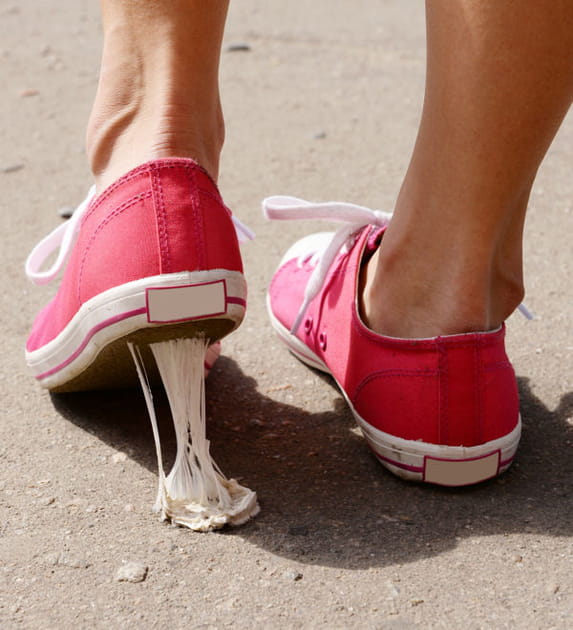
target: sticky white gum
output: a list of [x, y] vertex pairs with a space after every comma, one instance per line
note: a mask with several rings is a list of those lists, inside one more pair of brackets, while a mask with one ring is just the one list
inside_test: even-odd
[[259, 512], [256, 493], [242, 486], [235, 479], [227, 479], [211, 457], [209, 451], [209, 442], [206, 438], [205, 381], [204, 366], [208, 345], [203, 337], [190, 339], [178, 339], [152, 344], [151, 348], [169, 401], [177, 440], [177, 451], [174, 465], [169, 475], [165, 476], [162, 459], [160, 439], [152, 395], [140, 352], [133, 344], [129, 344], [143, 391], [151, 420], [158, 462], [159, 476], [158, 494], [154, 509], [161, 513], [161, 518], [196, 531], [210, 531], [228, 525], [240, 525]]

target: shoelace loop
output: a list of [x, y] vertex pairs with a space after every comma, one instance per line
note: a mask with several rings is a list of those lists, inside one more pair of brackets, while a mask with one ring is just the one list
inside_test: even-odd
[[303, 301], [291, 329], [291, 333], [295, 334], [299, 327], [310, 303], [320, 291], [326, 278], [328, 271], [341, 248], [351, 241], [353, 235], [359, 230], [368, 225], [386, 227], [391, 219], [393, 213], [376, 210], [372, 210], [366, 207], [350, 203], [340, 202], [313, 203], [295, 197], [285, 196], [271, 196], [262, 201], [264, 215], [269, 219], [274, 220], [317, 219], [343, 223], [324, 250], [313, 254], [311, 262], [316, 263], [305, 290]]
[[[341, 248], [348, 244], [355, 233], [367, 225], [386, 227], [392, 218], [392, 213], [378, 210], [372, 210], [366, 207], [344, 202], [335, 202], [315, 203], [289, 196], [272, 196], [264, 199], [262, 203], [263, 213], [269, 220], [290, 220], [303, 219], [324, 220], [344, 223], [334, 235], [327, 247], [322, 250], [299, 257], [299, 262], [310, 262], [314, 267], [305, 290], [303, 301], [290, 331], [294, 335], [302, 322], [305, 313], [311, 301], [318, 295], [325, 281], [328, 271]], [[521, 303], [518, 307], [523, 316], [530, 320], [534, 318], [534, 314], [529, 310], [525, 304]]]
[[[95, 186], [92, 186], [83, 202], [78, 206], [69, 219], [61, 224], [45, 237], [32, 249], [25, 263], [25, 272], [27, 276], [34, 284], [39, 285], [47, 284], [54, 280], [66, 264], [78, 234], [81, 220], [96, 195]], [[232, 220], [239, 242], [241, 243], [255, 238], [254, 232], [232, 214]], [[42, 267], [49, 256], [59, 249], [56, 259], [50, 268], [42, 271]]]
[[[85, 199], [77, 208], [69, 219], [62, 223], [45, 237], [32, 249], [25, 263], [25, 271], [28, 278], [36, 285], [48, 284], [55, 278], [66, 263], [77, 236], [81, 219], [87, 210], [95, 194], [95, 186], [92, 186]], [[49, 269], [42, 271], [42, 267], [47, 258], [59, 248], [57, 258]]]

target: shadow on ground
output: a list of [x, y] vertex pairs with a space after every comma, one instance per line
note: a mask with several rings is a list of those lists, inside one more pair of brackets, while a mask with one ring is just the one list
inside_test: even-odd
[[[573, 412], [573, 392], [564, 396], [556, 410], [549, 410], [533, 395], [526, 378], [519, 379], [524, 428], [521, 446], [515, 464], [502, 478], [467, 489], [445, 489], [400, 481], [380, 466], [365, 445], [342, 398], [337, 398], [333, 412], [311, 414], [291, 405], [277, 402], [257, 392], [257, 381], [245, 375], [233, 360], [221, 357], [207, 382], [209, 433], [214, 458], [228, 476], [234, 476], [257, 491], [263, 511], [254, 521], [238, 529], [226, 530], [223, 535], [237, 535], [266, 550], [302, 562], [353, 569], [411, 562], [453, 548], [463, 537], [521, 533], [560, 536], [573, 535], [571, 433], [567, 420]], [[141, 392], [134, 390], [51, 396], [57, 409], [67, 419], [117, 449], [129, 452], [133, 459], [150, 470], [156, 471], [154, 445]], [[165, 397], [157, 395], [162, 437], [168, 452], [173, 452], [175, 443]]]

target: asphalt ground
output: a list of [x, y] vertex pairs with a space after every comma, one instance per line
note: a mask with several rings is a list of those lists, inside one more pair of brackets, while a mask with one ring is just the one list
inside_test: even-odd
[[[49, 396], [26, 371], [22, 349], [34, 315], [54, 292], [52, 287], [33, 288], [23, 276], [23, 262], [31, 247], [60, 221], [57, 210], [80, 202], [91, 182], [84, 154], [84, 128], [96, 86], [100, 40], [98, 4], [87, 0], [0, 0], [0, 175], [3, 348], [0, 441], [0, 627], [5, 628], [269, 628], [567, 628], [573, 609], [571, 451], [573, 414], [571, 301], [573, 196], [573, 119], [566, 119], [540, 171], [531, 200], [525, 236], [526, 301], [536, 318], [530, 322], [515, 314], [508, 322], [508, 350], [518, 375], [524, 428], [521, 447], [510, 471], [497, 480], [467, 489], [440, 489], [403, 482], [388, 473], [374, 460], [333, 382], [292, 358], [272, 333], [265, 311], [265, 291], [275, 265], [292, 241], [318, 227], [315, 223], [271, 225], [260, 216], [260, 199], [270, 194], [291, 194], [313, 200], [341, 199], [381, 209], [391, 209], [414, 142], [421, 104], [424, 75], [424, 17], [421, 3], [388, 0], [232, 2], [222, 59], [221, 77], [228, 132], [219, 182], [227, 203], [258, 235], [243, 251], [250, 292], [248, 317], [239, 331], [224, 341], [224, 354], [208, 380], [209, 435], [215, 460], [226, 473], [258, 492], [262, 513], [246, 526], [203, 535], [160, 523], [151, 511], [157, 483], [154, 447], [142, 395], [135, 391]], [[116, 582], [116, 573], [128, 561], [147, 568], [144, 581]], [[162, 426], [169, 430], [165, 402], [159, 401]]]

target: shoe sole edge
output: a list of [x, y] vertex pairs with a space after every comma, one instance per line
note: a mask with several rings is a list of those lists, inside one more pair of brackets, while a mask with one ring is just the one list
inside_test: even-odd
[[380, 463], [394, 474], [404, 479], [452, 487], [472, 485], [494, 478], [508, 469], [514, 458], [521, 437], [521, 419], [519, 415], [515, 428], [509, 433], [497, 439], [472, 447], [442, 445], [400, 438], [375, 428], [357, 413], [344, 390], [321, 359], [317, 356], [279, 321], [272, 312], [269, 296], [267, 294], [267, 307], [272, 326], [279, 337], [293, 354], [305, 364], [328, 374], [335, 380], [368, 444]]
[[[98, 295], [84, 303], [72, 319], [57, 337], [35, 351], [26, 352], [26, 362], [42, 386], [53, 391], [73, 391], [127, 386], [136, 383], [136, 373], [131, 367], [123, 378], [119, 369], [132, 364], [125, 344], [129, 341], [143, 345], [180, 337], [205, 336], [211, 343], [231, 332], [242, 322], [246, 307], [246, 283], [242, 273], [224, 270], [213, 270], [159, 275], [115, 287]], [[185, 306], [193, 296], [193, 290], [198, 298], [207, 296], [209, 302], [204, 310], [195, 305]], [[106, 370], [110, 366], [115, 377], [106, 377]]]

